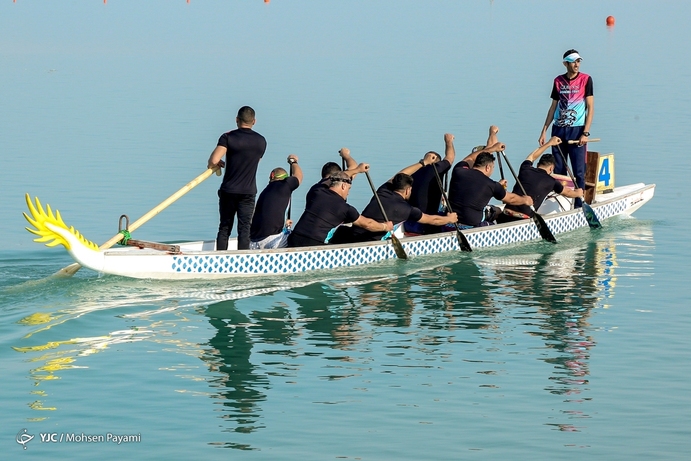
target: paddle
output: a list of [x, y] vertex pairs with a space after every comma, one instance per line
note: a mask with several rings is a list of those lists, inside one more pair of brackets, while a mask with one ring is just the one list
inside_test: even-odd
[[[554, 243], [558, 242], [546, 224], [543, 218], [537, 212], [531, 204], [530, 209], [533, 211], [532, 218], [537, 227], [542, 239]], [[528, 196], [523, 186], [515, 172], [504, 151], [499, 152], [504, 158], [515, 180], [523, 192], [524, 196]]]
[[497, 157], [497, 159], [500, 171], [501, 180], [505, 180], [501, 157], [499, 154]]
[[[400, 241], [397, 237], [392, 231], [390, 234], [392, 243], [397, 257], [400, 259], [407, 259], [407, 255]], [[390, 221], [389, 220], [373, 183], [370, 176], [368, 171], [365, 171], [365, 173], [373, 193], [378, 203], [381, 212], [386, 222]]]
[[[582, 202], [582, 209], [586, 220], [588, 224], [591, 229], [598, 229], [602, 227], [602, 226], [599, 220], [591, 206], [583, 199]], [[559, 144], [557, 144], [558, 149], [565, 166], [570, 177], [575, 187], [578, 187], [578, 185], [572, 171], [568, 165], [566, 157], [563, 152]]]
[[[220, 176], [220, 168], [211, 168], [195, 178], [176, 192], [129, 226], [128, 230], [131, 232], [137, 229], [195, 187], [212, 175], [215, 170]], [[74, 263], [61, 269], [52, 276], [55, 277], [72, 277], [82, 266], [78, 263]], [[111, 247], [120, 241], [125, 235], [118, 233], [99, 247], [100, 251]]]
[[[456, 229], [456, 233], [459, 246], [461, 250], [467, 252], [471, 252], [472, 248], [464, 234], [461, 232], [458, 222], [454, 223]], [[444, 189], [438, 172], [435, 165], [431, 164], [432, 168], [434, 172], [437, 182], [442, 194], [444, 200], [450, 213], [454, 212], [448, 199], [445, 189]]]
[[[289, 198], [289, 202], [287, 212], [287, 220], [290, 220], [291, 218], [292, 198], [292, 193], [291, 196]], [[290, 176], [293, 176], [293, 162], [290, 162], [289, 167], [290, 172]]]
[[[593, 138], [588, 140], [588, 143], [593, 142], [598, 142], [602, 139], [598, 138]], [[577, 140], [570, 140], [569, 139], [568, 144], [577, 144], [581, 141]]]

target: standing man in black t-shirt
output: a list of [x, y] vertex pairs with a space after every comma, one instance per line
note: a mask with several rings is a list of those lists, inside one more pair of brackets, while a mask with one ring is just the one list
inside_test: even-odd
[[[217, 166], [226, 167], [224, 177], [218, 193], [219, 201], [220, 222], [216, 242], [216, 250], [227, 250], [229, 237], [233, 227], [233, 222], [237, 213], [238, 221], [238, 250], [249, 249], [250, 243], [250, 228], [254, 207], [257, 189], [256, 184], [256, 175], [258, 164], [265, 152], [267, 144], [264, 137], [251, 129], [256, 122], [254, 110], [248, 106], [244, 106], [239, 109], [236, 119], [237, 129], [223, 134], [219, 139], [217, 146], [212, 153], [208, 161], [207, 167], [212, 168]], [[226, 161], [221, 160], [225, 156]]]
[[[422, 167], [412, 174], [413, 180], [412, 192], [409, 201], [410, 205], [419, 209], [424, 213], [429, 215], [438, 214], [442, 194], [437, 182], [433, 168], [436, 169], [440, 177], [448, 171], [455, 160], [454, 135], [447, 133], [444, 136], [445, 148], [445, 155], [443, 160], [439, 154], [433, 151], [428, 151], [420, 162]], [[426, 224], [422, 224], [417, 221], [410, 220], [405, 222], [405, 227], [408, 232], [419, 234], [425, 234], [439, 232], [441, 228]]]
[[[574, 190], [565, 188], [560, 181], [552, 176], [555, 169], [555, 159], [551, 153], [540, 156], [547, 148], [554, 147], [562, 142], [560, 138], [553, 136], [549, 141], [533, 151], [520, 166], [518, 177], [526, 192], [532, 198], [534, 207], [537, 210], [551, 191], [569, 198], [583, 198], [583, 190], [579, 187]], [[503, 214], [499, 215], [497, 222], [503, 223], [532, 217], [533, 212], [528, 205], [514, 205], [506, 204]], [[517, 183], [513, 189], [513, 193], [522, 196], [523, 192]], [[534, 161], [540, 157], [536, 168], [532, 166]]]
[[291, 166], [291, 175], [282, 168], [275, 168], [270, 174], [270, 182], [260, 194], [256, 204], [250, 231], [250, 249], [258, 249], [283, 248], [287, 246], [287, 242], [291, 221], [285, 221], [285, 213], [291, 199], [292, 192], [298, 188], [303, 178], [303, 173], [298, 163], [298, 157], [292, 153], [288, 158], [288, 162]]

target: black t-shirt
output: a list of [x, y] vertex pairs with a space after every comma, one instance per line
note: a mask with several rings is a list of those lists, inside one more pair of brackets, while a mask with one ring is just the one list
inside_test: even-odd
[[[417, 208], [412, 206], [398, 193], [392, 190], [392, 186], [391, 182], [387, 182], [378, 188], [377, 193], [388, 218], [395, 224], [409, 220], [417, 222], [421, 219], [423, 215], [422, 211]], [[359, 227], [353, 226], [352, 231], [352, 241], [360, 242], [363, 241], [373, 241], [380, 240], [387, 232], [371, 232]], [[366, 217], [382, 223], [386, 222], [375, 196], [364, 209], [361, 214]]]
[[419, 209], [424, 213], [429, 214], [437, 214], [442, 195], [435, 176], [433, 168], [435, 167], [440, 177], [451, 168], [451, 164], [447, 160], [443, 160], [432, 165], [421, 168], [412, 174], [413, 181], [411, 196], [409, 200], [410, 205]]
[[221, 135], [217, 145], [227, 148], [225, 156], [226, 169], [220, 190], [227, 193], [240, 194], [256, 194], [257, 190], [256, 183], [256, 174], [259, 162], [265, 152], [267, 144], [265, 138], [261, 135], [248, 128], [240, 128]]
[[292, 176], [285, 179], [270, 182], [261, 193], [258, 198], [251, 224], [250, 237], [251, 241], [260, 241], [267, 237], [280, 233], [284, 227], [285, 219], [285, 212], [291, 196], [292, 191], [298, 188], [299, 182], [296, 177]]
[[[539, 168], [533, 167], [529, 160], [526, 160], [521, 164], [518, 177], [525, 189], [527, 194], [533, 199], [535, 209], [538, 209], [548, 194], [553, 191], [559, 194], [563, 191], [563, 186], [560, 181], [554, 178], [544, 170]], [[523, 205], [506, 205], [507, 208], [532, 216], [533, 213], [529, 206]], [[517, 183], [513, 189], [513, 194], [524, 195], [520, 187]]]
[[324, 242], [330, 231], [343, 223], [351, 223], [357, 220], [360, 215], [358, 211], [350, 205], [340, 196], [329, 188], [322, 186], [316, 187], [316, 184], [310, 191], [312, 198], [306, 205], [306, 209], [295, 226], [291, 236], [295, 235], [300, 236], [313, 241]]
[[492, 197], [501, 200], [505, 197], [506, 192], [501, 184], [488, 177], [479, 170], [470, 168], [467, 162], [462, 161], [454, 166], [450, 182], [449, 199], [453, 211], [457, 213], [459, 223], [471, 226], [477, 226], [483, 219], [484, 208], [489, 202]]

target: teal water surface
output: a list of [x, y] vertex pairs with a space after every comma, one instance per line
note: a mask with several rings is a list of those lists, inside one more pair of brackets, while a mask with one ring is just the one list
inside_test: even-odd
[[[690, 40], [685, 21], [691, 9], [685, 2], [454, 2], [192, 1], [188, 3], [115, 1], [86, 4], [7, 2], [0, 7], [0, 236], [0, 399], [2, 459], [444, 459], [686, 459], [691, 452], [690, 289], [687, 281], [691, 219], [683, 211], [689, 167], [684, 136], [691, 119], [689, 94], [681, 87], [691, 68], [682, 56]], [[290, 152], [299, 155], [307, 186], [317, 181], [320, 167], [346, 145], [357, 160], [371, 163], [373, 181], [381, 183], [429, 150], [443, 150], [443, 133], [454, 133], [459, 158], [486, 139], [487, 126], [495, 123], [515, 165], [534, 148], [548, 108], [551, 79], [563, 70], [560, 54], [573, 46], [585, 57], [581, 69], [594, 77], [596, 109], [591, 150], [616, 153], [616, 184], [656, 183], [656, 196], [630, 219], [612, 220], [600, 231], [584, 229], [560, 237], [557, 246], [541, 242], [463, 254], [440, 255], [305, 276], [172, 283], [103, 276], [84, 269], [66, 281], [47, 278], [72, 261], [63, 248], [40, 247], [24, 229], [25, 192], [40, 197], [90, 240], [104, 242], [117, 232], [117, 216], [139, 217], [202, 171], [220, 133], [232, 128], [236, 108], [247, 103], [257, 110], [257, 128], [270, 145], [257, 173], [259, 186]], [[141, 228], [137, 238], [159, 241], [213, 238], [217, 224], [216, 177], [212, 177]], [[355, 181], [349, 201], [361, 210], [371, 196], [366, 182]], [[304, 208], [304, 186], [293, 197], [293, 214]], [[109, 434], [133, 438], [127, 442], [98, 441]], [[85, 434], [96, 441], [66, 441], [64, 437]], [[618, 19], [614, 29], [604, 26], [608, 14]]]

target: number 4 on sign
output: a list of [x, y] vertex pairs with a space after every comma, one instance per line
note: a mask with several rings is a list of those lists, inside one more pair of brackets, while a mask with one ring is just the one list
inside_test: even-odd
[[604, 192], [614, 190], [614, 154], [607, 154], [599, 157], [597, 184], [597, 192]]

